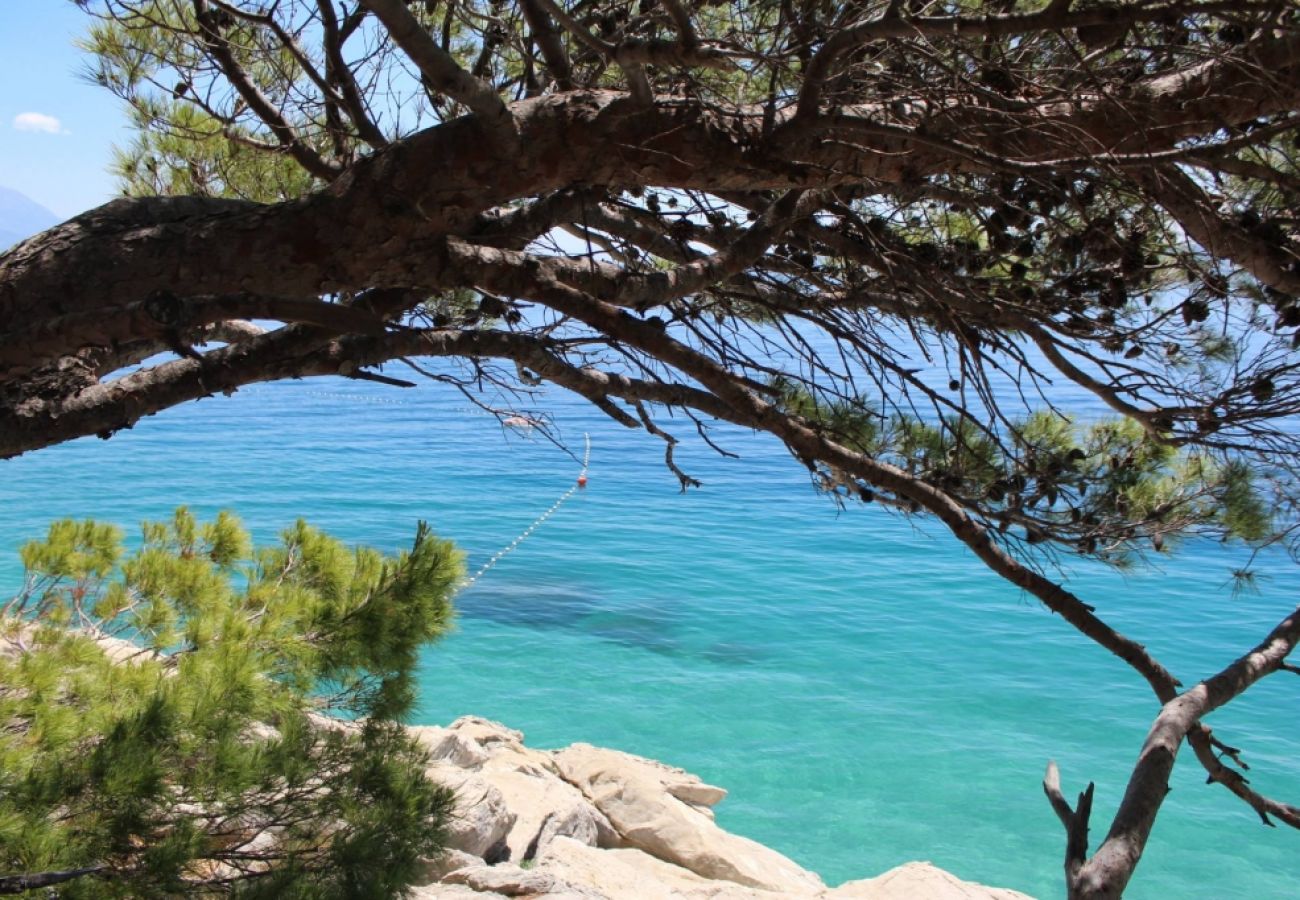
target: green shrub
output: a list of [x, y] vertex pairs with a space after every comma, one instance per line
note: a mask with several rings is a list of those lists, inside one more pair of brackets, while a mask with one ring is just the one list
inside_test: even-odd
[[453, 797], [425, 777], [425, 755], [399, 724], [413, 703], [412, 673], [420, 647], [449, 630], [452, 594], [463, 575], [462, 554], [421, 524], [410, 551], [391, 558], [369, 549], [352, 549], [299, 521], [275, 546], [255, 551], [237, 519], [224, 513], [204, 525], [182, 507], [169, 523], [145, 523], [141, 548], [126, 556], [118, 528], [93, 522], [60, 521], [20, 553], [28, 576], [20, 593], [0, 610], [0, 893], [16, 893], [35, 879], [57, 882], [58, 897], [150, 897], [221, 892], [246, 897], [393, 897], [411, 883], [420, 857], [438, 852]]

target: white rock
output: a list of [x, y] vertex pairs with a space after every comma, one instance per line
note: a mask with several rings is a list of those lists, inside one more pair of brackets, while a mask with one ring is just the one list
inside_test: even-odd
[[675, 797], [669, 788], [701, 783], [697, 777], [654, 761], [584, 744], [576, 744], [553, 755], [564, 777], [576, 786], [603, 812], [627, 843], [658, 858], [690, 870], [706, 878], [724, 880], [794, 896], [815, 894], [825, 889], [820, 879], [779, 853], [753, 841], [726, 832], [698, 808]]
[[[720, 829], [713, 820], [711, 807], [726, 797], [726, 790], [703, 783], [698, 777], [655, 761], [579, 743], [553, 754], [524, 747], [522, 733], [481, 717], [465, 716], [447, 728], [413, 727], [410, 732], [431, 752], [430, 778], [457, 791], [457, 805], [449, 826], [449, 848], [437, 858], [424, 861], [423, 878], [442, 880], [413, 888], [407, 895], [418, 900], [500, 900], [525, 896], [532, 900], [854, 900], [1034, 900], [1019, 892], [966, 882], [926, 862], [907, 863], [875, 878], [851, 882], [827, 891], [819, 878], [773, 850]], [[0, 619], [0, 658], [16, 654], [30, 634], [29, 624]], [[145, 657], [135, 645], [111, 637], [98, 640], [114, 663], [131, 664]], [[356, 733], [360, 725], [313, 713], [308, 716], [317, 729]], [[508, 857], [522, 859], [530, 850], [538, 855], [534, 867], [487, 864]], [[275, 732], [269, 727], [249, 729], [249, 739], [269, 739]], [[274, 836], [265, 832], [257, 838], [258, 846], [273, 846]], [[225, 873], [226, 866], [213, 866], [214, 874]]]
[[104, 651], [110, 660], [116, 663], [130, 663], [140, 660], [153, 658], [154, 654], [150, 651], [144, 650], [136, 643], [126, 640], [109, 636], [99, 636], [94, 639]]
[[480, 743], [465, 735], [451, 730], [432, 726], [410, 726], [407, 731], [429, 752], [431, 760], [448, 763], [464, 769], [476, 769], [488, 760], [489, 756]]
[[509, 900], [505, 895], [493, 892], [479, 892], [465, 885], [449, 884], [433, 884], [414, 888], [407, 894], [408, 900]]
[[307, 712], [307, 721], [315, 728], [322, 731], [329, 731], [347, 734], [359, 734], [361, 730], [361, 724], [353, 721], [347, 721], [330, 716], [315, 712]]
[[603, 850], [590, 847], [568, 838], [560, 837], [550, 843], [537, 863], [538, 870], [552, 873], [565, 881], [595, 889], [611, 900], [781, 900], [792, 895], [738, 885], [732, 882], [707, 879], [688, 870], [656, 858], [640, 850], [630, 848]]
[[579, 790], [555, 775], [514, 754], [499, 754], [491, 759], [477, 774], [499, 790], [509, 811], [516, 817], [506, 838], [512, 860], [518, 861], [530, 858], [555, 835], [569, 835], [591, 845], [611, 846], [619, 842], [618, 834], [608, 820]]
[[481, 858], [457, 849], [448, 848], [436, 857], [420, 860], [421, 869], [417, 884], [427, 884], [439, 881], [448, 874], [459, 869], [473, 866], [484, 865], [485, 861]]
[[700, 782], [697, 778], [695, 782], [674, 782], [666, 785], [668, 792], [676, 798], [695, 806], [710, 807], [714, 806], [728, 795], [726, 789]]
[[502, 768], [521, 769], [527, 765], [558, 775], [558, 770], [549, 753], [524, 746], [522, 733], [495, 722], [477, 717], [467, 716], [457, 720], [446, 730], [477, 745], [490, 760], [494, 760]]
[[589, 844], [611, 846], [619, 843], [618, 834], [602, 813], [575, 787], [562, 779], [550, 754], [524, 747], [520, 732], [478, 717], [462, 717], [447, 729], [426, 727], [411, 730], [440, 762], [471, 771], [498, 790], [506, 808], [516, 819], [506, 838], [510, 860], [527, 860], [556, 835], [568, 835]]
[[502, 859], [507, 837], [517, 818], [510, 810], [501, 791], [484, 778], [446, 763], [435, 763], [428, 768], [427, 773], [431, 779], [454, 790], [457, 798], [455, 808], [448, 824], [448, 847], [489, 860]]
[[463, 884], [477, 891], [494, 891], [510, 897], [533, 896], [539, 893], [578, 892], [576, 887], [551, 873], [535, 869], [525, 869], [510, 862], [493, 866], [472, 866], [454, 871], [441, 880], [443, 884]]
[[845, 883], [825, 895], [826, 900], [1034, 900], [1027, 895], [1008, 889], [987, 887], [976, 883], [963, 881], [950, 873], [927, 862], [909, 862], [874, 878]]
[[530, 841], [523, 858], [532, 858], [544, 851], [555, 838], [563, 837], [591, 847], [613, 847], [621, 844], [621, 838], [603, 813], [584, 800], [579, 804], [575, 804], [547, 814], [541, 823], [540, 829]]
[[463, 716], [454, 721], [447, 729], [455, 732], [486, 747], [495, 743], [504, 743], [522, 745], [524, 737], [523, 733], [496, 722], [476, 716]]

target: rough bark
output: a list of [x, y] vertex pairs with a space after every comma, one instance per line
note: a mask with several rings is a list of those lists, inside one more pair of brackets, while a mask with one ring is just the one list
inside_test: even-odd
[[[85, 435], [108, 437], [174, 405], [266, 380], [332, 374], [404, 384], [371, 368], [424, 355], [462, 361], [470, 381], [518, 391], [547, 381], [578, 393], [619, 422], [664, 440], [668, 467], [688, 486], [658, 411], [684, 413], [706, 439], [710, 418], [764, 431], [782, 441], [828, 491], [935, 516], [984, 563], [1136, 670], [1162, 707], [1118, 815], [1096, 855], [1086, 857], [1091, 789], [1071, 808], [1052, 768], [1044, 786], [1067, 831], [1066, 877], [1074, 896], [1118, 896], [1141, 855], [1183, 739], [1209, 774], [1261, 814], [1300, 828], [1300, 810], [1255, 792], [1236, 769], [1241, 757], [1199, 720], [1279, 666], [1294, 644], [1292, 618], [1240, 663], [1189, 691], [1141, 645], [1044, 572], [1028, 544], [1091, 555], [1152, 544], [1195, 524], [1180, 506], [1090, 524], [1082, 489], [1068, 518], [1046, 463], [1021, 445], [1018, 421], [993, 382], [1014, 380], [1027, 411], [1061, 378], [1093, 393], [1159, 443], [1297, 479], [1300, 442], [1288, 424], [1300, 410], [1300, 237], [1294, 223], [1300, 95], [1300, 29], [1293, 3], [1069, 3], [962, 16], [935, 5], [914, 16], [905, 4], [784, 4], [770, 31], [743, 32], [717, 4], [561, 4], [543, 0], [441, 9], [386, 0], [289, 0], [269, 10], [233, 0], [193, 0], [192, 60], [170, 60], [191, 102], [241, 151], [283, 154], [316, 179], [314, 191], [286, 198], [246, 186], [201, 196], [132, 196], [90, 211], [0, 255], [0, 460]], [[778, 386], [784, 379], [823, 403], [887, 422], [893, 414], [960, 423], [1005, 456], [1008, 479], [974, 486], [957, 465], [881, 452], [822, 418], [790, 409]], [[1228, 364], [1203, 355], [1195, 378], [1179, 354], [1235, 327], [1251, 334]], [[297, 62], [291, 78], [249, 52], [252, 32]], [[378, 113], [418, 104], [431, 127], [401, 132]], [[129, 103], [158, 110], [158, 98], [109, 80]], [[946, 365], [949, 386], [928, 381], [917, 360]], [[136, 0], [92, 0], [112, 20]], [[120, 370], [162, 351], [172, 358], [125, 374]], [[220, 12], [238, 11], [242, 34]]]
[[1092, 785], [1081, 798], [1077, 808], [1071, 810], [1061, 796], [1055, 765], [1050, 766], [1043, 786], [1067, 829], [1068, 843], [1066, 870], [1070, 900], [1116, 900], [1121, 897], [1138, 865], [1158, 812], [1169, 791], [1169, 778], [1183, 741], [1197, 727], [1203, 717], [1236, 698], [1261, 679], [1287, 666], [1285, 661], [1300, 639], [1300, 607], [1279, 623], [1261, 643], [1220, 672], [1166, 702], [1149, 731], [1108, 834], [1091, 858], [1086, 858], [1086, 835]]

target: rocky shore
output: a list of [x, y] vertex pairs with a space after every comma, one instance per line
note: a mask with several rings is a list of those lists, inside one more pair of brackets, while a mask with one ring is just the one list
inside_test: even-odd
[[447, 728], [414, 726], [411, 730], [432, 753], [431, 776], [456, 789], [459, 801], [447, 852], [427, 865], [424, 883], [413, 891], [414, 898], [569, 900], [777, 900], [781, 898], [823, 898], [827, 900], [1031, 900], [1023, 893], [969, 883], [925, 862], [912, 862], [875, 877], [828, 888], [818, 876], [764, 845], [727, 832], [716, 824], [712, 809], [727, 793], [678, 768], [618, 751], [577, 744], [553, 752], [527, 748], [520, 732], [478, 717], [463, 717]]
[[[579, 743], [553, 752], [526, 747], [523, 733], [480, 717], [464, 716], [447, 727], [407, 726], [430, 753], [429, 777], [454, 789], [458, 799], [444, 854], [426, 861], [422, 879], [409, 896], [414, 900], [522, 898], [526, 900], [923, 900], [1034, 900], [1021, 892], [967, 882], [926, 862], [908, 862], [881, 875], [828, 888], [819, 876], [764, 845], [730, 833], [716, 824], [713, 809], [728, 793], [683, 770], [628, 753]], [[127, 665], [141, 656], [140, 647], [127, 641], [100, 636], [95, 640], [113, 661]], [[323, 729], [353, 729], [356, 725], [317, 715], [314, 724]], [[13, 645], [0, 640], [0, 655], [13, 651]]]

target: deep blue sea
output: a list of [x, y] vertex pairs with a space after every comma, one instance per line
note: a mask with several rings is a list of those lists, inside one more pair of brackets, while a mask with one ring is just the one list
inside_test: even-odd
[[[1064, 836], [1039, 786], [1048, 759], [1059, 761], [1068, 795], [1097, 782], [1093, 840], [1100, 840], [1157, 706], [1134, 673], [992, 574], [933, 523], [909, 521], [875, 507], [835, 508], [773, 440], [728, 428], [715, 436], [741, 459], [722, 459], [693, 438], [691, 422], [662, 422], [684, 438], [677, 461], [705, 486], [684, 495], [663, 465], [660, 441], [614, 424], [579, 402], [555, 392], [532, 404], [552, 411], [562, 437], [580, 454], [584, 431], [592, 437], [590, 484], [458, 600], [458, 631], [425, 655], [419, 720], [439, 724], [469, 712], [504, 721], [542, 748], [587, 741], [669, 761], [731, 790], [718, 812], [721, 825], [776, 847], [833, 883], [873, 875], [911, 859], [928, 859], [962, 877], [1046, 897], [1060, 896]], [[265, 541], [300, 515], [350, 541], [394, 551], [408, 543], [420, 518], [463, 545], [475, 567], [511, 541], [573, 484], [579, 465], [549, 442], [508, 432], [453, 392], [430, 384], [406, 391], [355, 382], [318, 380], [263, 386], [177, 408], [103, 443], [93, 438], [0, 463], [0, 596], [20, 584], [16, 548], [56, 518], [91, 516], [129, 526], [185, 503], [204, 515], [231, 508]], [[1114, 624], [1148, 644], [1187, 684], [1214, 672], [1264, 635], [1297, 600], [1295, 565], [1267, 558], [1258, 593], [1233, 598], [1227, 581], [1242, 552], [1197, 543], [1153, 570], [1127, 575], [1088, 567], [1070, 572], [1070, 585]], [[1135, 898], [1266, 898], [1300, 896], [1300, 833], [1262, 827], [1250, 809], [1205, 779], [1187, 751], [1128, 896]], [[1281, 673], [1210, 719], [1223, 739], [1244, 749], [1258, 789], [1300, 803], [1300, 681]]]

